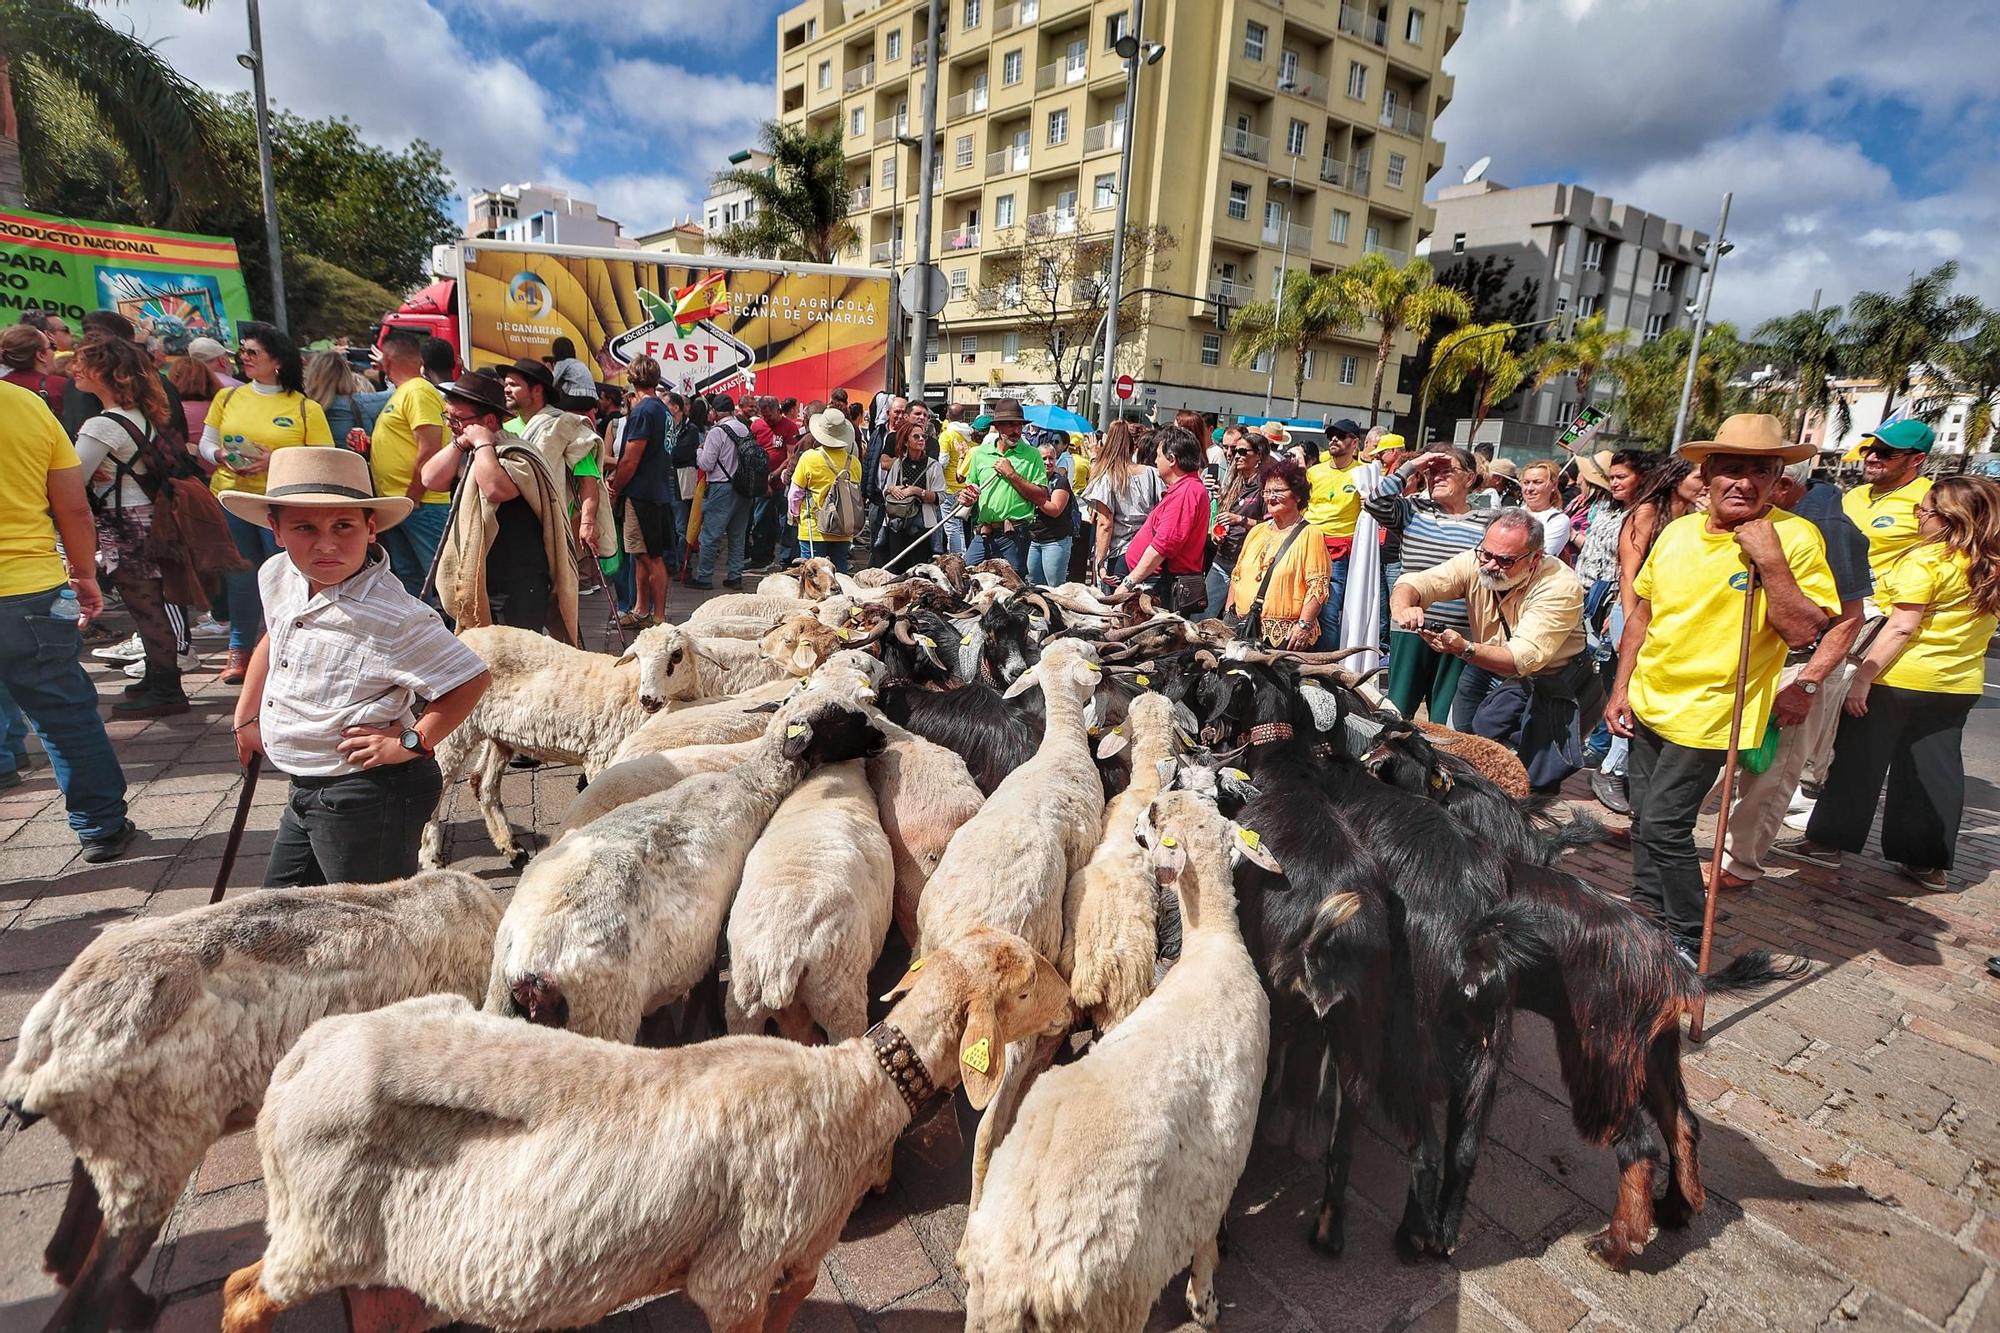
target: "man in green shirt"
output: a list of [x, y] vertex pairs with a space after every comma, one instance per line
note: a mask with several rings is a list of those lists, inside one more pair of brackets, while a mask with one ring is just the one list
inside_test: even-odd
[[1027, 573], [1032, 515], [1049, 496], [1046, 466], [1038, 449], [1021, 439], [1026, 421], [1017, 398], [998, 398], [990, 403], [989, 418], [996, 437], [974, 448], [967, 465], [967, 487], [959, 497], [961, 508], [972, 512], [972, 527], [964, 557], [969, 565], [994, 557], [1004, 558], [1025, 580]]

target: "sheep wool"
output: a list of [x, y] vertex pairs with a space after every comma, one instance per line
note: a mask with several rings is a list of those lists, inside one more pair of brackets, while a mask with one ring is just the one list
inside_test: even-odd
[[557, 839], [621, 806], [666, 791], [687, 777], [730, 769], [748, 759], [759, 742], [750, 740], [716, 745], [691, 745], [660, 753], [640, 755], [619, 760], [598, 774], [571, 802], [556, 835]]
[[1213, 1286], [1218, 1230], [1250, 1150], [1268, 1046], [1268, 1001], [1236, 925], [1230, 845], [1237, 832], [1210, 800], [1192, 792], [1169, 792], [1153, 803], [1151, 863], [1173, 876], [1186, 924], [1182, 956], [1150, 997], [1078, 1062], [1044, 1072], [1023, 1097], [1010, 1132], [993, 1153], [980, 1198], [971, 1210], [958, 1258], [968, 1284], [966, 1328], [975, 1332], [1061, 1328], [1139, 1333], [1163, 1284], [1190, 1264], [1189, 1311], [1204, 1328], [1214, 1326], [1218, 1305]]
[[717, 745], [753, 740], [765, 734], [773, 707], [782, 703], [797, 684], [788, 678], [745, 691], [735, 697], [699, 702], [683, 708], [669, 708], [646, 719], [615, 752], [613, 764], [641, 755], [658, 753], [695, 745]]

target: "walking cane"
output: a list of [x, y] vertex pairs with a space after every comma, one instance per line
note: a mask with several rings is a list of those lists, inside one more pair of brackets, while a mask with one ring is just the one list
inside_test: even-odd
[[216, 881], [209, 900], [210, 906], [222, 901], [245, 830], [263, 760], [262, 752], [252, 753], [246, 766], [243, 784], [237, 807], [227, 839]]
[[[1709, 971], [1730, 810], [1733, 800], [1747, 685], [1747, 675], [1758, 579], [1754, 565], [1748, 569], [1726, 758], [1721, 782], [1720, 803], [1706, 885], [1703, 923], [1697, 970], [1704, 977]], [[1689, 1042], [1698, 1045], [1705, 1041], [1705, 995], [1696, 998], [1691, 1013]]]
[[[969, 510], [955, 500], [945, 507], [943, 517], [894, 556], [884, 567], [892, 567], [920, 545], [926, 544], [931, 536], [940, 530], [955, 518]], [[987, 479], [980, 489], [980, 500], [983, 504], [986, 488], [1001, 477], [996, 473]], [[976, 513], [976, 504], [970, 511]]]

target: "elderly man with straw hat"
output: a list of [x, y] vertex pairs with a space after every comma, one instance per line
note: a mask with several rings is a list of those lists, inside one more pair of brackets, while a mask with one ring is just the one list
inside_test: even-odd
[[[1812, 453], [1811, 445], [1794, 443], [1775, 416], [1741, 413], [1724, 421], [1713, 439], [1688, 442], [1681, 451], [1708, 484], [1709, 508], [1677, 519], [1661, 532], [1634, 584], [1638, 600], [1620, 641], [1618, 673], [1607, 709], [1608, 726], [1631, 741], [1628, 778], [1633, 818], [1633, 901], [1656, 916], [1691, 966], [1698, 955], [1703, 925], [1703, 878], [1692, 835], [1701, 803], [1729, 757], [1733, 730], [1745, 751], [1757, 749], [1765, 734], [1787, 651], [1814, 643], [1841, 607], [1818, 527], [1772, 504], [1784, 466]], [[1740, 697], [1740, 729], [1733, 729]]]
[[[491, 682], [485, 664], [442, 623], [437, 612], [405, 591], [376, 537], [408, 516], [414, 504], [407, 496], [376, 497], [367, 460], [345, 449], [301, 448], [273, 452], [263, 493], [225, 492], [220, 499], [232, 515], [273, 531], [280, 549], [256, 573], [268, 627], [251, 656], [235, 710], [234, 729], [241, 763], [260, 753], [293, 780], [264, 876], [265, 887], [384, 882], [416, 873], [421, 830], [435, 808], [443, 785], [434, 747], [467, 716]], [[418, 698], [431, 700], [419, 717], [413, 710]]]

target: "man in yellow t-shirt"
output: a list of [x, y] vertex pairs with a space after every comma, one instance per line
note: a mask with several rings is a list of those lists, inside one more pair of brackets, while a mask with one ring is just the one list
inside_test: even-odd
[[1843, 496], [1843, 510], [1869, 540], [1869, 565], [1877, 590], [1882, 587], [1892, 566], [1919, 540], [1915, 507], [1930, 491], [1932, 482], [1920, 473], [1934, 441], [1933, 428], [1918, 420], [1906, 419], [1886, 424], [1861, 440], [1864, 484], [1856, 487]]
[[[95, 571], [96, 533], [79, 457], [56, 417], [38, 394], [0, 380], [0, 562], [0, 690], [9, 715], [18, 706], [40, 733], [66, 804], [69, 824], [83, 842], [83, 859], [95, 863], [116, 859], [132, 841], [136, 830], [127, 816], [125, 779], [100, 717], [96, 689], [79, 663], [81, 625], [101, 614], [102, 602]], [[17, 754], [0, 750], [0, 788], [20, 783]]]
[[1358, 459], [1364, 431], [1357, 422], [1345, 418], [1329, 423], [1325, 456], [1307, 469], [1309, 497], [1303, 514], [1325, 541], [1333, 572], [1328, 596], [1320, 611], [1320, 646], [1330, 648], [1340, 645], [1342, 609], [1353, 536], [1362, 501], [1357, 479], [1364, 466]]
[[1618, 673], [1605, 718], [1613, 734], [1631, 737], [1628, 783], [1633, 812], [1633, 901], [1655, 914], [1691, 967], [1699, 948], [1704, 903], [1703, 878], [1692, 835], [1700, 807], [1727, 757], [1745, 599], [1755, 582], [1740, 745], [1753, 750], [1764, 736], [1786, 651], [1816, 641], [1841, 604], [1817, 526], [1772, 506], [1783, 465], [1811, 456], [1813, 446], [1795, 443], [1774, 416], [1742, 414], [1726, 419], [1712, 440], [1688, 442], [1680, 453], [1697, 466], [1708, 487], [1709, 509], [1674, 521], [1661, 533], [1633, 585], [1638, 601], [1620, 643]]
[[450, 507], [451, 494], [426, 488], [417, 477], [423, 466], [444, 446], [444, 396], [422, 373], [421, 337], [409, 329], [388, 332], [382, 343], [382, 366], [393, 391], [378, 417], [368, 444], [372, 477], [378, 496], [406, 496], [417, 506], [404, 521], [384, 531], [378, 539], [389, 556], [394, 575], [410, 595], [418, 597], [445, 530]]

